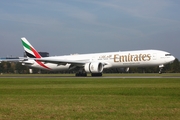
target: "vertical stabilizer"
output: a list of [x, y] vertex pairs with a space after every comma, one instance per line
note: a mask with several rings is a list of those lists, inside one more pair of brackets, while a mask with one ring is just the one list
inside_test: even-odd
[[[27, 56], [27, 57], [32, 58], [41, 58], [41, 56], [35, 49], [28, 41], [24, 36], [22, 39], [21, 37], [22, 44], [24, 49]], [[50, 70], [50, 68], [43, 63], [37, 60], [35, 60], [38, 65], [43, 68], [46, 69]]]
[[24, 36], [22, 39], [21, 37], [22, 44], [24, 49], [27, 56], [27, 57], [32, 58], [41, 58], [41, 56], [35, 49], [28, 41]]

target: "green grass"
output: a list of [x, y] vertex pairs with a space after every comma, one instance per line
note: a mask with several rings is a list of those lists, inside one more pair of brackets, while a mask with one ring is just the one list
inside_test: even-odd
[[169, 120], [171, 119], [176, 120], [180, 119], [180, 78], [167, 78], [161, 79], [155, 78], [151, 79], [115, 78], [88, 78], [0, 78], [0, 119], [5, 120], [18, 119], [36, 119], [34, 120], [43, 119], [69, 119], [67, 120], [76, 119], [102, 119], [117, 120], [121, 119], [130, 120], [134, 119], [139, 120]]
[[[171, 77], [180, 77], [180, 73], [165, 73], [161, 74], [155, 73], [104, 73], [103, 76], [153, 76], [164, 77], [168, 77], [166, 76]], [[25, 76], [34, 77], [73, 77], [76, 75], [74, 74], [0, 74], [0, 78], [3, 77], [27, 77]], [[89, 77], [92, 75], [88, 74], [88, 78]]]

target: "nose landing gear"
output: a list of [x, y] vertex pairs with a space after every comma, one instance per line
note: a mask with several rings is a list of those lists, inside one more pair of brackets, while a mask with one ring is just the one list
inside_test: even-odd
[[162, 71], [164, 67], [164, 65], [159, 65], [159, 74], [162, 74]]

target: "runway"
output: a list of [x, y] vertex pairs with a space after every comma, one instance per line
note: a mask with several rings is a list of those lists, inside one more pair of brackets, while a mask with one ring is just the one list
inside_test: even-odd
[[75, 79], [88, 78], [86, 79], [91, 78], [98, 78], [99, 79], [106, 78], [110, 79], [108, 78], [120, 78], [121, 79], [130, 78], [134, 79], [132, 78], [138, 78], [142, 79], [149, 78], [180, 78], [180, 76], [109, 76], [95, 77], [88, 76], [86, 77], [82, 77], [68, 76], [61, 76], [63, 75], [59, 76], [46, 76], [40, 75], [36, 76], [35, 74], [35, 76], [31, 75], [29, 76], [27, 75], [23, 76], [25, 75], [21, 76], [5, 76], [1, 75], [0, 78], [45, 78], [43, 79], [48, 78], [74, 78]]

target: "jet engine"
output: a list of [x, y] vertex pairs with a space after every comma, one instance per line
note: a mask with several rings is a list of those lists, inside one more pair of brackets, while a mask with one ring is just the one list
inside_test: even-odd
[[88, 73], [102, 73], [103, 71], [103, 64], [99, 62], [93, 62], [91, 63], [86, 63], [84, 67], [85, 71]]

